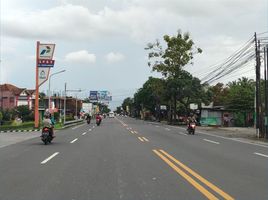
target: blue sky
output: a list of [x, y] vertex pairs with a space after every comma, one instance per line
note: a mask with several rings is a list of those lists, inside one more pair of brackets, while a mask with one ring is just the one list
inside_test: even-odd
[[[128, 0], [48, 0], [44, 1], [28, 0], [3, 0], [1, 4], [1, 64], [0, 73], [1, 83], [10, 83], [21, 87], [34, 88], [35, 82], [35, 46], [37, 40], [46, 43], [56, 43], [55, 56], [56, 63], [52, 73], [65, 69], [65, 73], [54, 76], [50, 87], [55, 91], [63, 91], [65, 81], [69, 89], [80, 89], [84, 91], [79, 96], [84, 97], [88, 96], [90, 90], [109, 90], [113, 95], [115, 100], [111, 103], [112, 107], [119, 105], [124, 98], [133, 94], [147, 80], [148, 76], [156, 76], [147, 65], [147, 53], [144, 48], [148, 42], [152, 42], [157, 38], [161, 40], [164, 34], [174, 35], [179, 28], [184, 32], [189, 31], [196, 45], [203, 49], [203, 53], [195, 58], [194, 65], [186, 68], [196, 76], [201, 77], [203, 71], [209, 70], [210, 66], [222, 60], [230, 55], [250, 38], [254, 32], [262, 32], [267, 31], [268, 21], [268, 9], [267, 0], [258, 0], [254, 2], [247, 0]], [[46, 91], [49, 83], [45, 83], [40, 90]], [[241, 72], [232, 75], [234, 79], [240, 76]]]

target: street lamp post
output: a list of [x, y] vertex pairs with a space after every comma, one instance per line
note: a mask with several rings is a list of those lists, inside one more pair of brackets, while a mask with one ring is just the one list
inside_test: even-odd
[[54, 73], [49, 76], [49, 92], [48, 90], [49, 103], [48, 107], [50, 111], [51, 105], [51, 89], [50, 91], [51, 83], [51, 77], [57, 74], [65, 72], [67, 70], [62, 70], [58, 72], [56, 72]]
[[[81, 92], [82, 90], [81, 89], [77, 90], [67, 90], [67, 83], [65, 83], [65, 87], [64, 94], [65, 98], [64, 96], [64, 125], [66, 121], [66, 101], [67, 91], [72, 92]], [[76, 98], [76, 116], [77, 114], [77, 96]]]

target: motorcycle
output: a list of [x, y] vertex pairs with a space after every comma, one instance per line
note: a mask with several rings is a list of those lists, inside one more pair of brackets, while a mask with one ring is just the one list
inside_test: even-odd
[[44, 143], [46, 146], [49, 142], [50, 144], [53, 139], [51, 131], [51, 129], [47, 127], [45, 127], [42, 129], [41, 138], [41, 139]]
[[190, 134], [194, 135], [195, 134], [195, 130], [196, 124], [194, 123], [190, 123], [187, 130], [188, 132], [188, 134]]
[[88, 119], [87, 120], [87, 124], [90, 124], [90, 121], [92, 120]]
[[96, 123], [98, 127], [99, 126], [101, 122], [101, 119], [96, 119]]

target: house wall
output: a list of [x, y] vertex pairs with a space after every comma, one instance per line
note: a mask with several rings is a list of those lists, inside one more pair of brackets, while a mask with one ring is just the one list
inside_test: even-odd
[[15, 107], [16, 105], [16, 96], [14, 96], [12, 92], [8, 91], [1, 91], [0, 96], [0, 100], [1, 100], [0, 104], [3, 109], [11, 109]]
[[208, 125], [221, 126], [223, 122], [222, 121], [222, 111], [216, 111], [204, 109], [201, 112], [201, 119], [200, 121], [201, 125]]

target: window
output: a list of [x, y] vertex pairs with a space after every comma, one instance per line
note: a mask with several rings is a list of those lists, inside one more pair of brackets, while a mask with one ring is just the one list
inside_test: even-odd
[[14, 97], [10, 97], [10, 104], [14, 104]]

